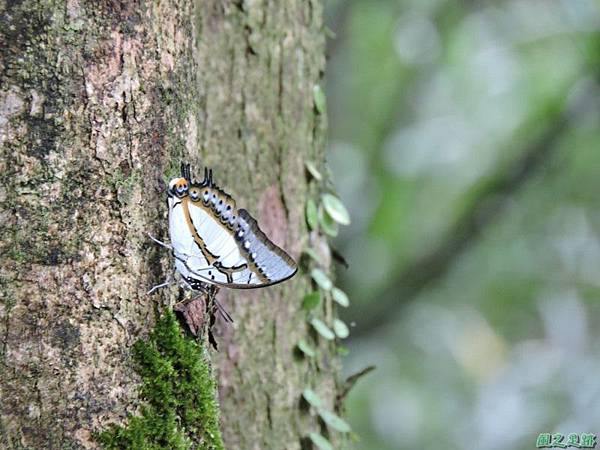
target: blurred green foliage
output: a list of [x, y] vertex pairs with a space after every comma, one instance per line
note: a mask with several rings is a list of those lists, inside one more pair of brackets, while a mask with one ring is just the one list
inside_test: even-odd
[[338, 191], [353, 221], [341, 229], [334, 245], [347, 259], [351, 268], [338, 270], [339, 286], [350, 295], [351, 307], [340, 312], [352, 327], [345, 370], [348, 375], [374, 363], [378, 369], [358, 382], [346, 401], [350, 423], [361, 439], [352, 446], [360, 450], [534, 448], [537, 435], [543, 432], [596, 432], [600, 417], [600, 384], [595, 373], [600, 367], [600, 334], [593, 325], [600, 317], [600, 4], [591, 0], [523, 0], [484, 2], [358, 0], [327, 2], [326, 22], [336, 36], [328, 41], [327, 108], [330, 125], [329, 160]]

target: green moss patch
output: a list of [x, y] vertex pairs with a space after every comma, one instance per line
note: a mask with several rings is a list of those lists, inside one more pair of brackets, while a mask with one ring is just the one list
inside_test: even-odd
[[127, 426], [113, 425], [98, 435], [98, 439], [105, 449], [133, 449], [137, 450], [172, 449], [191, 449], [214, 450], [224, 449], [219, 428], [219, 409], [215, 398], [216, 384], [212, 376], [210, 368], [203, 355], [203, 349], [197, 342], [182, 335], [179, 325], [173, 313], [169, 310], [157, 323], [155, 328], [147, 341], [139, 341], [134, 345], [133, 352], [138, 372], [142, 378], [140, 393], [144, 403], [141, 407], [141, 415], [129, 417]]

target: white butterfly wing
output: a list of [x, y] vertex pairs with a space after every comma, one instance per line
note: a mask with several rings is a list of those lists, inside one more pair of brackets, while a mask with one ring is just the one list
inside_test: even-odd
[[227, 277], [214, 269], [214, 267], [209, 263], [194, 239], [187, 222], [183, 202], [179, 199], [175, 199], [169, 198], [169, 230], [171, 243], [175, 259], [175, 264], [176, 268], [185, 279], [198, 278], [199, 275], [213, 281], [222, 282], [227, 282]]
[[241, 254], [230, 229], [215, 218], [202, 206], [192, 202], [187, 203], [192, 224], [198, 234], [204, 242], [208, 251], [213, 255], [215, 255], [222, 266], [229, 267], [235, 267], [245, 263], [245, 261]]
[[[228, 195], [211, 184], [212, 176], [208, 185], [202, 184], [202, 189], [206, 189], [204, 201], [197, 196], [192, 200], [189, 196], [169, 197], [169, 230], [176, 260], [176, 268], [193, 288], [195, 282], [202, 282], [238, 289], [263, 287], [278, 283], [287, 279], [294, 275], [297, 269], [295, 262], [290, 256], [268, 239], [260, 229], [255, 219], [244, 209], [235, 210], [235, 203]], [[208, 196], [212, 196], [212, 200], [207, 200]]]
[[239, 228], [235, 236], [237, 242], [242, 254], [247, 262], [252, 273], [252, 277], [249, 282], [242, 276], [233, 279], [244, 288], [244, 284], [254, 287], [260, 287], [272, 285], [286, 280], [293, 276], [297, 270], [297, 266], [291, 257], [271, 241], [268, 238], [260, 229], [255, 219], [244, 208], [238, 211], [238, 220]]

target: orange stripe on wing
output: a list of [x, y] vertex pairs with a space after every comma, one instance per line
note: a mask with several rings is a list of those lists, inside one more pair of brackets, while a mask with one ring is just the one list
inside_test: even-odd
[[183, 207], [184, 215], [188, 228], [193, 237], [194, 240], [200, 249], [203, 255], [212, 267], [217, 260], [217, 257], [210, 252], [207, 247], [206, 244], [202, 238], [198, 233], [191, 219], [189, 208], [189, 197], [184, 197], [181, 201], [181, 206]]

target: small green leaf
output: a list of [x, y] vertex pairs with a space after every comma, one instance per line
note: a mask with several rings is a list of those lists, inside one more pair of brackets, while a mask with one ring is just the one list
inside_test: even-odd
[[336, 337], [334, 333], [324, 322], [317, 318], [313, 318], [310, 322], [314, 329], [324, 338], [328, 340], [332, 340]]
[[307, 254], [309, 257], [318, 262], [320, 261], [320, 259], [315, 250], [309, 247], [303, 250], [303, 253]]
[[348, 337], [350, 333], [349, 330], [348, 326], [341, 320], [337, 318], [333, 320], [333, 329], [335, 333], [335, 335], [341, 339], [344, 339]]
[[309, 229], [312, 230], [316, 229], [318, 225], [318, 212], [316, 204], [313, 199], [308, 199], [306, 203], [306, 219]]
[[325, 209], [332, 219], [342, 225], [350, 225], [350, 217], [348, 211], [342, 203], [340, 199], [335, 196], [331, 194], [323, 194], [322, 199], [323, 204]]
[[314, 445], [320, 450], [333, 450], [333, 446], [332, 445], [326, 438], [319, 434], [315, 432], [310, 432], [309, 436]]
[[322, 270], [317, 268], [313, 268], [311, 272], [311, 277], [319, 287], [326, 291], [332, 290], [333, 285], [331, 281], [327, 276]]
[[344, 307], [348, 307], [349, 305], [349, 301], [348, 297], [345, 292], [344, 292], [340, 289], [336, 287], [333, 287], [331, 291], [332, 296], [334, 301], [338, 303], [340, 305]]
[[297, 348], [308, 357], [312, 358], [316, 356], [316, 352], [315, 351], [305, 340], [300, 340], [297, 344]]
[[302, 307], [306, 310], [309, 311], [313, 309], [319, 305], [321, 301], [321, 296], [320, 292], [316, 291], [305, 295], [302, 303]]
[[337, 354], [341, 356], [345, 356], [349, 354], [349, 349], [346, 347], [341, 345], [337, 347]]
[[345, 421], [334, 413], [326, 410], [319, 410], [319, 415], [328, 426], [338, 431], [343, 433], [347, 433], [351, 431], [350, 425]]
[[318, 210], [319, 223], [320, 223], [322, 231], [326, 234], [332, 237], [336, 237], [338, 233], [338, 224], [329, 215], [321, 205]]
[[320, 172], [317, 169], [313, 162], [307, 160], [306, 162], [305, 160], [305, 165], [308, 171], [312, 177], [318, 181], [322, 181], [322, 176]]
[[323, 91], [319, 85], [315, 85], [313, 88], [313, 95], [314, 103], [315, 107], [318, 112], [318, 113], [322, 114], [325, 112], [326, 106], [326, 100], [325, 95]]
[[323, 403], [321, 399], [312, 389], [308, 388], [307, 388], [303, 391], [302, 395], [305, 400], [312, 406], [316, 409], [319, 410], [323, 407]]

